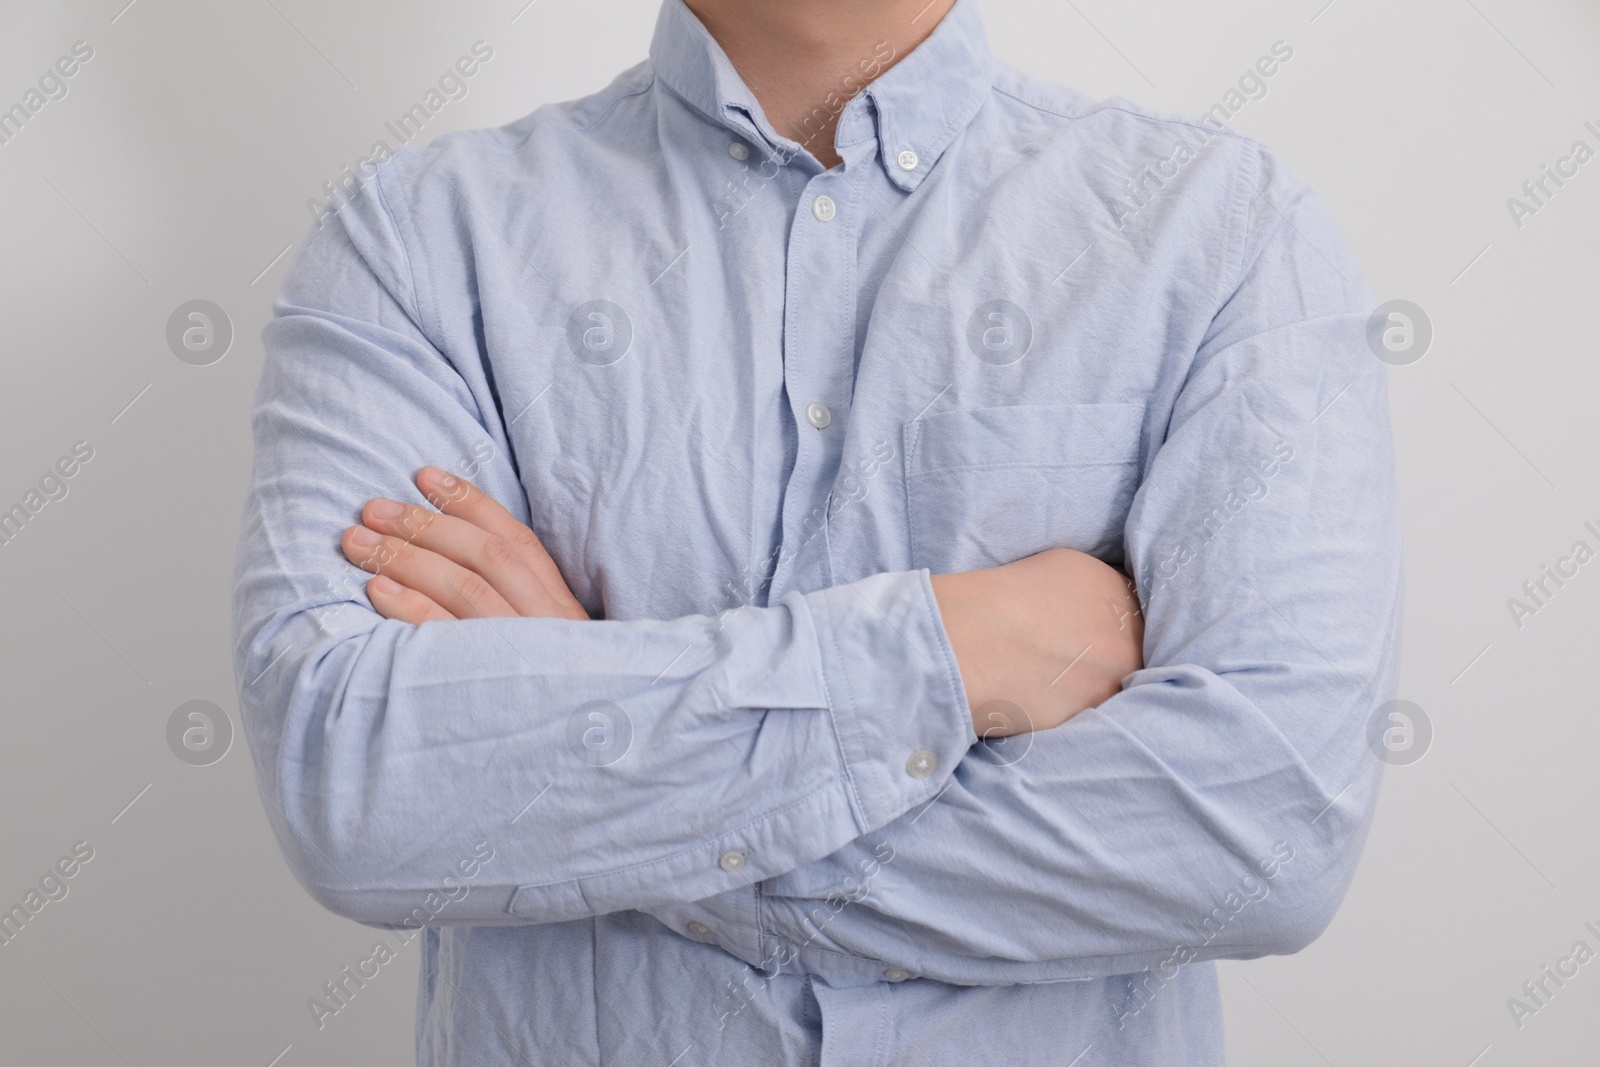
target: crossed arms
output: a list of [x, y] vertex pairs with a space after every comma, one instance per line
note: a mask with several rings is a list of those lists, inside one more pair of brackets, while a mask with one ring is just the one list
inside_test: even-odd
[[[1055, 549], [1003, 566], [931, 578], [931, 584], [958, 668], [977, 736], [998, 738], [1054, 727], [1114, 694], [1125, 677], [1142, 667], [1142, 620], [1127, 577], [1094, 557], [1068, 549]], [[417, 488], [435, 508], [384, 498], [373, 499], [363, 508], [363, 522], [345, 529], [340, 544], [350, 562], [376, 574], [365, 589], [374, 609], [385, 618], [411, 623], [497, 617], [590, 619], [533, 531], [471, 483], [430, 465], [416, 475]]]
[[[876, 840], [891, 839], [896, 858], [821, 935], [825, 947], [968, 985], [1127, 973], [1173, 960], [1295, 951], [1328, 923], [1352, 875], [1382, 767], [1365, 748], [1365, 718], [1393, 685], [1399, 620], [1399, 541], [1382, 367], [1362, 345], [1367, 293], [1302, 284], [1338, 242], [1319, 210], [1288, 199], [1282, 224], [1253, 235], [1254, 259], [1172, 398], [1164, 438], [1145, 470], [1126, 528], [1127, 561], [1143, 602], [1143, 653], [1099, 594], [1127, 595], [1118, 575], [1065, 552], [965, 576], [898, 572], [734, 611], [661, 620], [589, 620], [529, 535], [527, 502], [478, 368], [453, 365], [421, 327], [391, 234], [376, 226], [314, 236], [277, 308], [255, 421], [257, 460], [241, 541], [235, 604], [242, 713], [270, 819], [298, 877], [330, 909], [365, 922], [401, 923], [485, 837], [497, 857], [439, 923], [539, 923], [716, 898], [759, 880], [770, 929], [802, 928], [806, 908], [857, 874]], [[390, 546], [396, 584], [345, 585], [335, 543], [370, 563], [351, 526], [358, 503], [398, 491], [439, 456], [466, 455], [486, 432], [502, 435], [471, 489], [421, 481], [412, 507], [437, 499], [444, 511]], [[600, 781], [568, 743], [573, 711], [599, 698], [624, 711], [632, 732], [631, 753]], [[1203, 545], [1189, 533], [1276, 455], [1272, 489]], [[1013, 760], [977, 738], [1031, 728], [1027, 758]], [[1033, 719], [986, 720], [997, 699], [1023, 706]], [[1272, 865], [1271, 892], [1241, 911], [1228, 903], [1261, 884]], [[1202, 925], [1221, 905], [1234, 916], [1219, 935]], [[1050, 685], [1086, 644], [1106, 658], [1084, 660]], [[369, 504], [360, 524], [395, 537]]]

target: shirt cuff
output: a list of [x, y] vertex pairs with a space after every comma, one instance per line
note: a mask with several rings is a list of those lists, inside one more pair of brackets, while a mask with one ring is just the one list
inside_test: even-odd
[[824, 680], [854, 808], [863, 834], [879, 829], [917, 805], [938, 795], [962, 756], [978, 740], [954, 656], [938, 608], [927, 570], [874, 575], [861, 581], [812, 593], [805, 597], [817, 629]]

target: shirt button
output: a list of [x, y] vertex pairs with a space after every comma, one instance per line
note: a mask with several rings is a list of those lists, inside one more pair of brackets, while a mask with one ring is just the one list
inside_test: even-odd
[[910, 976], [908, 970], [898, 967], [889, 967], [883, 972], [885, 977], [888, 981], [897, 983], [907, 980]]
[[836, 214], [836, 204], [828, 195], [819, 195], [812, 201], [812, 211], [817, 220], [824, 222], [832, 221]]
[[822, 430], [831, 424], [831, 413], [828, 407], [820, 403], [812, 402], [805, 407], [805, 414], [808, 422], [816, 429]]
[[709, 937], [712, 933], [711, 927], [699, 921], [691, 921], [688, 925], [688, 930], [695, 935], [699, 937]]
[[719, 859], [719, 866], [724, 870], [730, 872], [739, 871], [745, 865], [746, 859], [744, 852], [736, 850], [729, 850], [721, 855]]
[[898, 167], [905, 171], [912, 171], [916, 169], [919, 163], [919, 157], [915, 152], [908, 149], [900, 152], [897, 158]]
[[929, 750], [918, 750], [911, 755], [906, 764], [907, 771], [912, 777], [920, 779], [928, 777], [937, 769], [939, 763], [937, 755]]
[[748, 146], [740, 142], [735, 142], [730, 145], [728, 150], [731, 157], [736, 160], [743, 161], [747, 159], [750, 153]]

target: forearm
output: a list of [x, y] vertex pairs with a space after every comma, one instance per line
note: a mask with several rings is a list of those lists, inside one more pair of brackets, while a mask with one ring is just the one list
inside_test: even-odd
[[[1299, 950], [1324, 928], [1352, 875], [1381, 768], [1359, 745], [1312, 769], [1282, 737], [1263, 711], [1217, 678], [1192, 670], [1150, 670], [1137, 675], [1126, 694], [1055, 729], [1032, 735], [1026, 755], [1014, 761], [1003, 746], [976, 747], [939, 798], [827, 858], [763, 884], [762, 923], [774, 936], [862, 958], [891, 960], [920, 976], [961, 984], [1004, 984], [1126, 974], [1172, 959], [1244, 958]], [[1329, 714], [1360, 725], [1367, 711], [1367, 695], [1330, 690]], [[1205, 700], [1205, 721], [1180, 725], [1188, 700]]]
[[[765, 878], [826, 855], [934, 795], [971, 740], [952, 674], [914, 664], [907, 639], [938, 647], [923, 577], [913, 574], [878, 577], [845, 589], [789, 597], [775, 607], [664, 622], [578, 622], [556, 619], [479, 619], [413, 626], [379, 619], [355, 601], [319, 618], [307, 611], [256, 629], [241, 645], [244, 714], [264, 795], [282, 844], [309, 890], [332, 910], [367, 921], [402, 921], [483, 840], [495, 851], [467, 897], [441, 914], [440, 921], [555, 921], [671, 900], [691, 900]], [[282, 586], [282, 579], [248, 566], [240, 577], [244, 600]], [[918, 779], [903, 770], [911, 752], [931, 751], [935, 772]]]

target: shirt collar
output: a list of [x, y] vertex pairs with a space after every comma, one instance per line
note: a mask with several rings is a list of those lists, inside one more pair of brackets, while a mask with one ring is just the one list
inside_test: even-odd
[[[927, 39], [849, 101], [840, 115], [836, 144], [841, 150], [877, 134], [879, 162], [891, 181], [903, 189], [914, 189], [982, 106], [993, 83], [995, 66], [975, 0], [958, 0]], [[755, 97], [712, 36], [682, 0], [663, 0], [649, 53], [656, 77], [698, 111], [750, 140], [765, 143], [771, 152], [786, 157], [800, 149], [796, 141], [775, 131]], [[910, 170], [901, 165], [902, 153], [915, 154], [916, 164]]]

